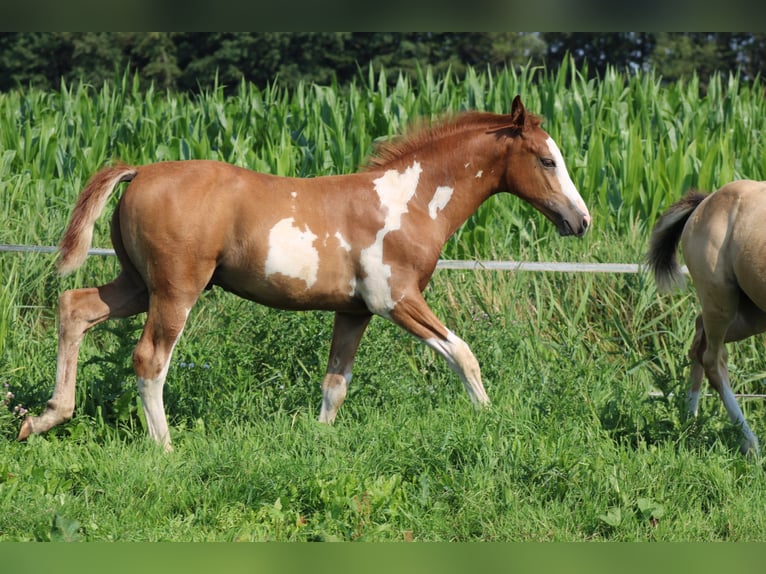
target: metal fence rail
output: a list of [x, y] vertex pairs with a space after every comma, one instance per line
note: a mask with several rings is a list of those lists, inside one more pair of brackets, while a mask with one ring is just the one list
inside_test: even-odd
[[618, 263], [593, 263], [559, 262], [504, 261], [482, 260], [477, 261], [459, 260], [439, 260], [436, 268], [443, 269], [476, 270], [521, 271], [542, 271], [565, 272], [569, 273], [578, 272], [605, 273], [640, 273], [645, 267], [638, 264]]
[[[638, 273], [647, 269], [644, 265], [628, 263], [590, 263], [568, 262], [546, 262], [479, 260], [475, 261], [467, 260], [446, 260], [442, 259], [437, 262], [437, 269], [504, 271], [527, 271], [576, 273], [580, 272], [599, 273]], [[45, 253], [53, 253], [58, 249], [54, 246], [39, 246], [4, 244], [0, 244], [0, 252]], [[115, 256], [114, 250], [103, 248], [93, 248], [88, 251], [89, 255], [104, 256]], [[687, 272], [686, 267], [682, 267], [683, 273]]]
[[[54, 246], [36, 246], [9, 244], [0, 244], [0, 252], [42, 253], [52, 253], [56, 252], [58, 248]], [[115, 256], [115, 251], [111, 249], [97, 248], [93, 248], [88, 251], [88, 255], [109, 256]]]

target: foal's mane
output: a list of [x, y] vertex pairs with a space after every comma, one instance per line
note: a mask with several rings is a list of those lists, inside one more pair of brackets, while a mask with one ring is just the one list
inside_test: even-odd
[[[443, 117], [432, 124], [422, 120], [417, 123], [404, 134], [378, 144], [368, 159], [366, 170], [384, 167], [401, 158], [435, 143], [441, 140], [467, 131], [482, 129], [488, 132], [514, 127], [514, 120], [511, 114], [501, 114], [471, 111], [461, 113], [457, 115]], [[534, 127], [539, 126], [543, 120], [540, 116], [528, 113], [525, 117], [525, 128], [529, 126]]]

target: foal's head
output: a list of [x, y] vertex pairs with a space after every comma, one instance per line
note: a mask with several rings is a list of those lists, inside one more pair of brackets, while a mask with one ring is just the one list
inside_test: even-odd
[[512, 150], [506, 170], [506, 184], [508, 191], [527, 201], [554, 223], [561, 235], [583, 235], [591, 222], [589, 211], [569, 175], [562, 155], [557, 145], [549, 135], [540, 127], [542, 120], [537, 116], [527, 113], [518, 95], [513, 100], [509, 126], [501, 129], [510, 131], [514, 137], [510, 138]]

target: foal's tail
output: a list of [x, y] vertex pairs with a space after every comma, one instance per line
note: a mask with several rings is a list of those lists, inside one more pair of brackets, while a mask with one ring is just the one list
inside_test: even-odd
[[92, 241], [94, 223], [104, 209], [107, 201], [112, 192], [118, 183], [132, 180], [138, 172], [136, 168], [124, 165], [119, 165], [105, 168], [93, 175], [79, 196], [72, 213], [68, 227], [59, 245], [59, 258], [56, 264], [58, 272], [62, 275], [66, 275], [81, 266], [86, 258]]
[[669, 291], [675, 286], [683, 285], [684, 280], [678, 260], [677, 250], [685, 224], [693, 212], [708, 195], [692, 189], [685, 196], [670, 207], [660, 218], [655, 225], [650, 240], [647, 261], [654, 274], [656, 283], [659, 291]]

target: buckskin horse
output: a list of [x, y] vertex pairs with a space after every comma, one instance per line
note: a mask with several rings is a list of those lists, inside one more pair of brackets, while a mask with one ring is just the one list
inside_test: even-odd
[[669, 208], [656, 223], [650, 240], [648, 260], [660, 291], [666, 291], [683, 281], [677, 257], [679, 243], [701, 305], [701, 313], [696, 320], [696, 331], [689, 353], [691, 364], [688, 408], [693, 415], [697, 415], [701, 385], [704, 375], [719, 395], [732, 422], [741, 428], [744, 438], [740, 448], [743, 453], [759, 453], [758, 439], [748, 425], [731, 387], [727, 363], [726, 343], [738, 341], [766, 331], [766, 188], [766, 182], [740, 180], [726, 184], [710, 196], [693, 189]]
[[85, 331], [106, 320], [147, 313], [145, 325], [132, 358], [150, 437], [169, 451], [171, 446], [162, 393], [171, 358], [190, 311], [203, 290], [214, 285], [263, 305], [290, 310], [327, 310], [335, 313], [329, 361], [322, 385], [321, 422], [332, 423], [345, 398], [359, 342], [373, 314], [387, 318], [439, 353], [460, 378], [471, 400], [478, 405], [489, 405], [478, 363], [468, 345], [437, 319], [422, 296], [445, 242], [489, 196], [506, 191], [527, 201], [554, 223], [561, 235], [583, 235], [592, 221], [588, 209], [570, 178], [559, 147], [541, 127], [542, 118], [526, 111], [519, 96], [514, 97], [510, 114], [465, 112], [381, 144], [359, 173], [308, 178], [278, 177], [210, 160], [165, 161], [141, 166], [115, 165], [94, 174], [79, 196], [59, 248], [58, 271], [63, 275], [83, 264], [91, 243], [94, 223], [119, 182], [131, 182], [122, 195], [111, 219], [111, 239], [122, 269], [116, 279], [102, 286], [64, 291], [59, 300], [59, 333], [55, 389], [42, 414], [25, 418], [17, 438], [21, 441], [73, 417], [78, 350]]

